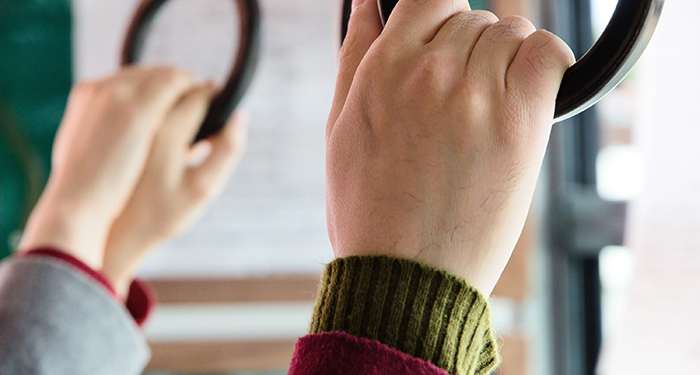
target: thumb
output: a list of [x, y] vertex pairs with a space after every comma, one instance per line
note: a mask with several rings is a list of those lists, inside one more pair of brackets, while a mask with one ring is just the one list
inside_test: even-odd
[[352, 0], [352, 10], [348, 26], [347, 34], [344, 40], [340, 51], [339, 62], [339, 68], [333, 105], [329, 119], [328, 134], [343, 108], [356, 72], [364, 57], [374, 42], [380, 36], [382, 29], [382, 25], [378, 8], [378, 4], [376, 0]]
[[240, 111], [235, 113], [220, 133], [206, 140], [211, 143], [211, 151], [207, 158], [199, 165], [188, 170], [185, 180], [195, 199], [208, 199], [217, 195], [221, 192], [229, 178], [232, 171], [241, 160], [247, 144], [247, 129], [248, 117], [246, 113]]

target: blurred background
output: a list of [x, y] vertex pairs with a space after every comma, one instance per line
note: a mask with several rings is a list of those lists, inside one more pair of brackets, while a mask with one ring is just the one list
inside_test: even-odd
[[[572, 119], [555, 126], [538, 193], [520, 243], [492, 299], [494, 320], [504, 363], [497, 373], [504, 375], [638, 375], [668, 373], [696, 373], [700, 365], [700, 179], [699, 74], [697, 67], [700, 50], [693, 26], [700, 2], [677, 0], [667, 3], [659, 28], [645, 56], [629, 77], [599, 105]], [[324, 167], [324, 128], [333, 93], [339, 33], [339, 0], [263, 0], [262, 53], [256, 77], [242, 106], [251, 113], [250, 144], [246, 158], [222, 196], [191, 232], [155, 251], [140, 272], [156, 288], [162, 304], [145, 330], [154, 353], [149, 374], [285, 374], [296, 338], [304, 335], [309, 323], [318, 277], [332, 255], [325, 228]], [[0, 0], [0, 259], [14, 252], [24, 223], [48, 176], [51, 146], [72, 82], [107, 75], [117, 70], [122, 38], [139, 0]], [[237, 23], [227, 16], [231, 0], [179, 0], [196, 6], [189, 11], [173, 12], [173, 18], [159, 26], [162, 42], [152, 42], [151, 62], [162, 62], [172, 55], [180, 56], [179, 64], [198, 66], [204, 78], [219, 78], [233, 58]], [[472, 0], [472, 8], [489, 9], [499, 16], [523, 15], [564, 38], [579, 58], [602, 32], [618, 1], [614, 0]], [[208, 66], [214, 60], [224, 65]]]

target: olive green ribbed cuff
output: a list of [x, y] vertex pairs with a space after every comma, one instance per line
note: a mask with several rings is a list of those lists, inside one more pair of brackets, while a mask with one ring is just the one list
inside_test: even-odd
[[491, 331], [489, 306], [485, 298], [472, 286], [465, 281], [444, 271], [412, 261], [381, 256], [356, 256], [336, 259], [326, 267], [320, 288], [311, 326], [310, 333], [341, 331], [355, 336], [377, 341], [410, 355], [430, 362], [452, 374], [463, 375], [488, 375], [495, 369], [499, 361], [496, 344]]

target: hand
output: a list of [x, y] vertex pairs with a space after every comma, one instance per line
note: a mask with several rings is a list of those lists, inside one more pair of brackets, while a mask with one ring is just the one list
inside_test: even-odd
[[400, 1], [382, 32], [376, 2], [356, 1], [341, 56], [336, 93], [327, 128], [327, 215], [329, 234], [336, 256], [383, 255], [412, 259], [435, 266], [467, 279], [486, 295], [490, 294], [510, 256], [523, 228], [550, 133], [556, 96], [563, 74], [573, 62], [573, 55], [563, 41], [546, 31], [537, 31], [528, 20], [516, 17], [499, 20], [490, 12], [470, 11], [467, 0]]
[[68, 106], [55, 140], [51, 174], [47, 185], [27, 224], [21, 244], [22, 249], [50, 246], [66, 251], [94, 269], [100, 269], [107, 233], [117, 215], [122, 211], [143, 169], [154, 138], [166, 117], [181, 96], [193, 87], [195, 81], [188, 75], [170, 68], [129, 68], [111, 77], [98, 81], [78, 84], [72, 91]]
[[[104, 258], [103, 274], [110, 280], [120, 296], [126, 295], [141, 259], [157, 244], [178, 234], [202, 212], [206, 205], [221, 192], [231, 172], [243, 154], [246, 138], [245, 118], [236, 114], [221, 133], [192, 147], [191, 143], [204, 119], [215, 90], [212, 86], [205, 86], [189, 92], [168, 115], [165, 122], [169, 125], [162, 127], [156, 137], [143, 174], [125, 208], [112, 227], [109, 235]], [[191, 157], [197, 150], [209, 150], [208, 154], [202, 163], [192, 166]]]

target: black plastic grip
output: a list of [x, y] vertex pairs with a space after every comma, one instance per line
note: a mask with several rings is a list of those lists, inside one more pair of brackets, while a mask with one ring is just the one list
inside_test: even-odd
[[[207, 138], [221, 130], [244, 96], [252, 80], [259, 56], [260, 34], [260, 12], [257, 0], [230, 0], [236, 3], [240, 20], [240, 27], [237, 56], [226, 83], [222, 89], [213, 100], [206, 117], [196, 137], [195, 141]], [[138, 8], [130, 24], [124, 43], [121, 60], [122, 65], [129, 65], [138, 62], [145, 40], [154, 17], [167, 0], [144, 0]]]
[[[615, 11], [607, 27], [593, 47], [566, 72], [560, 87], [556, 103], [555, 118], [556, 122], [570, 118], [594, 105], [617, 86], [625, 77], [636, 63], [648, 44], [655, 30], [663, 8], [664, 0], [619, 0]], [[344, 0], [342, 15], [341, 43], [345, 38], [352, 7], [352, 0]], [[399, 0], [378, 0], [384, 24]]]

